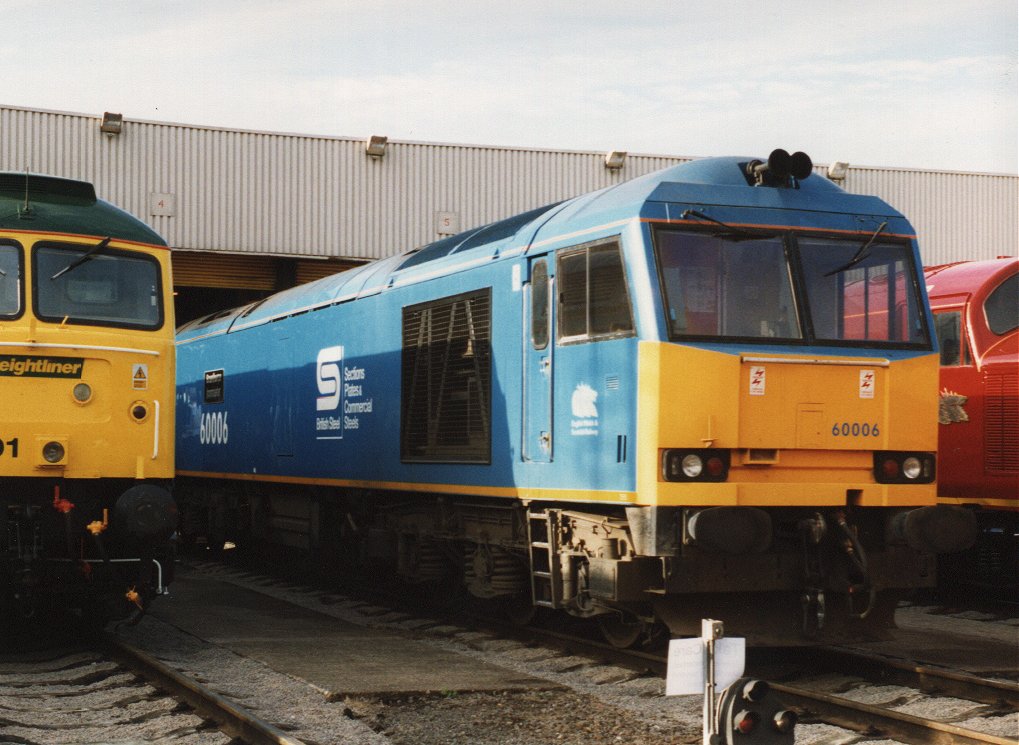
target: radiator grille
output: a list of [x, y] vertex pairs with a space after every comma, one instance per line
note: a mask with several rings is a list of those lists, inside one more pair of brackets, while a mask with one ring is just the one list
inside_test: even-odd
[[985, 470], [989, 472], [999, 472], [1010, 473], [1019, 472], [1019, 375], [986, 374], [985, 382]]
[[401, 458], [406, 461], [459, 462], [490, 462], [491, 338], [490, 290], [485, 290], [404, 308], [403, 316]]

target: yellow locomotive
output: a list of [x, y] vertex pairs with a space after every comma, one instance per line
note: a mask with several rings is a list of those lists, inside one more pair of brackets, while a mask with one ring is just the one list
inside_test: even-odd
[[173, 409], [174, 362], [172, 285], [168, 245], [144, 223], [97, 197], [91, 183], [31, 174], [0, 173], [0, 606], [5, 618], [31, 615], [44, 606], [71, 608], [99, 619], [139, 614], [170, 580], [176, 508], [169, 490], [174, 468]]

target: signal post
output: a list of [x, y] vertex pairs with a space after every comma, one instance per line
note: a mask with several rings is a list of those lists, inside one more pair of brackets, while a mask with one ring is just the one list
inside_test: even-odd
[[743, 676], [745, 661], [745, 640], [738, 637], [725, 638], [723, 621], [703, 618], [701, 638], [671, 640], [670, 645], [666, 695], [682, 695], [703, 692], [703, 745], [793, 745], [796, 714], [782, 705], [771, 691], [768, 682]]

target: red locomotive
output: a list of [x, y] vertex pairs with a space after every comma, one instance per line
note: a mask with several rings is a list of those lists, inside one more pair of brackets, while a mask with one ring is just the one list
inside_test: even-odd
[[993, 260], [963, 262], [925, 268], [925, 277], [940, 347], [941, 405], [939, 419], [939, 498], [941, 502], [974, 508], [981, 530], [977, 544], [960, 562], [955, 559], [941, 571], [950, 580], [992, 588], [1014, 589], [1019, 582], [1019, 258], [1004, 257]]

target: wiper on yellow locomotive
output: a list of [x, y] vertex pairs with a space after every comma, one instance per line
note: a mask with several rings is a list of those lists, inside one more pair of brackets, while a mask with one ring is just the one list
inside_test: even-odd
[[56, 279], [79, 266], [89, 260], [98, 252], [105, 248], [111, 242], [111, 237], [106, 237], [98, 244], [68, 265], [50, 277], [51, 281]]
[[829, 277], [847, 270], [855, 266], [868, 258], [870, 254], [869, 249], [879, 235], [886, 227], [889, 221], [882, 222], [870, 237], [860, 248], [850, 261], [845, 264], [845, 265], [827, 272], [824, 276]]

